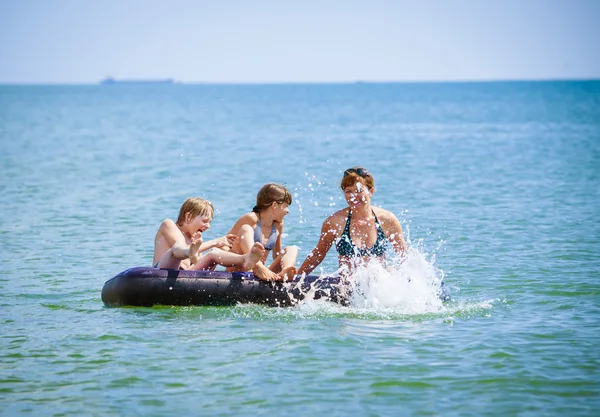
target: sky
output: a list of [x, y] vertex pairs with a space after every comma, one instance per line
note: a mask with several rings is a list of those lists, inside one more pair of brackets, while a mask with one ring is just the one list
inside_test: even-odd
[[117, 79], [141, 79], [170, 78], [182, 82], [215, 83], [349, 82], [360, 81], [457, 81], [575, 79], [600, 79], [600, 0], [278, 0], [0, 0], [0, 83], [95, 83], [109, 75]]

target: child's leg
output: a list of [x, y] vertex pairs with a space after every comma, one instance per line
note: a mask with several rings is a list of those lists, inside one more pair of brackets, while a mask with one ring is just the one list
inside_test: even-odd
[[156, 268], [178, 269], [179, 269], [181, 262], [182, 259], [178, 259], [174, 254], [173, 247], [166, 252], [165, 253], [159, 262]]
[[250, 252], [254, 243], [254, 230], [251, 226], [247, 225], [243, 225], [240, 229], [239, 233], [238, 233], [240, 249], [242, 253], [246, 253]]
[[201, 234], [195, 234], [192, 237], [192, 242], [189, 246], [182, 242], [176, 242], [162, 257], [157, 266], [158, 268], [177, 269], [180, 267], [181, 261], [190, 258], [194, 263], [198, 256], [198, 251], [202, 243]]
[[297, 258], [299, 250], [298, 246], [289, 246], [283, 249], [283, 253], [278, 255], [273, 262], [269, 267], [270, 270], [277, 273], [281, 277], [287, 277], [288, 280], [291, 280], [295, 276], [297, 271], [295, 265]]
[[192, 265], [191, 269], [196, 270], [202, 270], [209, 269], [216, 265], [227, 266], [242, 266], [247, 270], [252, 269], [261, 258], [264, 253], [264, 248], [261, 243], [256, 242], [252, 247], [249, 253], [245, 254], [238, 254], [226, 251], [216, 248], [205, 255], [201, 256], [196, 264]]
[[296, 262], [299, 251], [299, 246], [288, 246], [284, 248], [284, 252], [281, 263], [282, 267], [282, 270], [284, 270], [295, 267]]

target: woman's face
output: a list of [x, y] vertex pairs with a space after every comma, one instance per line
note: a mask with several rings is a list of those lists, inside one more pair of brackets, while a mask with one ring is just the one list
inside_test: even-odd
[[345, 198], [347, 202], [350, 207], [354, 207], [369, 202], [372, 195], [371, 190], [363, 183], [359, 181], [352, 185], [347, 187], [343, 189]]

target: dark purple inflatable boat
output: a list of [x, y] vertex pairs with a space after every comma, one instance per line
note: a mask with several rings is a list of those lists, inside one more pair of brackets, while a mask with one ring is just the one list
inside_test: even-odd
[[324, 299], [341, 304], [347, 304], [347, 285], [341, 285], [339, 277], [310, 275], [304, 277], [298, 276], [292, 281], [286, 283], [266, 282], [256, 278], [252, 273], [238, 272], [173, 270], [143, 267], [135, 267], [122, 272], [106, 282], [102, 290], [102, 300], [105, 305], [113, 307], [122, 306], [148, 306], [161, 305], [184, 306], [196, 305], [213, 306], [225, 306], [240, 303], [252, 303], [273, 306], [292, 306], [305, 298], [316, 299]]

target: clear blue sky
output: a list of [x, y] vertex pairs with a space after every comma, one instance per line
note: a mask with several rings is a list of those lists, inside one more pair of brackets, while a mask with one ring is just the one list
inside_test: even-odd
[[94, 83], [109, 75], [119, 78], [170, 78], [186, 82], [291, 82], [471, 80], [600, 78], [600, 0], [365, 0], [361, 1], [307, 0], [242, 0], [0, 0], [0, 83]]

